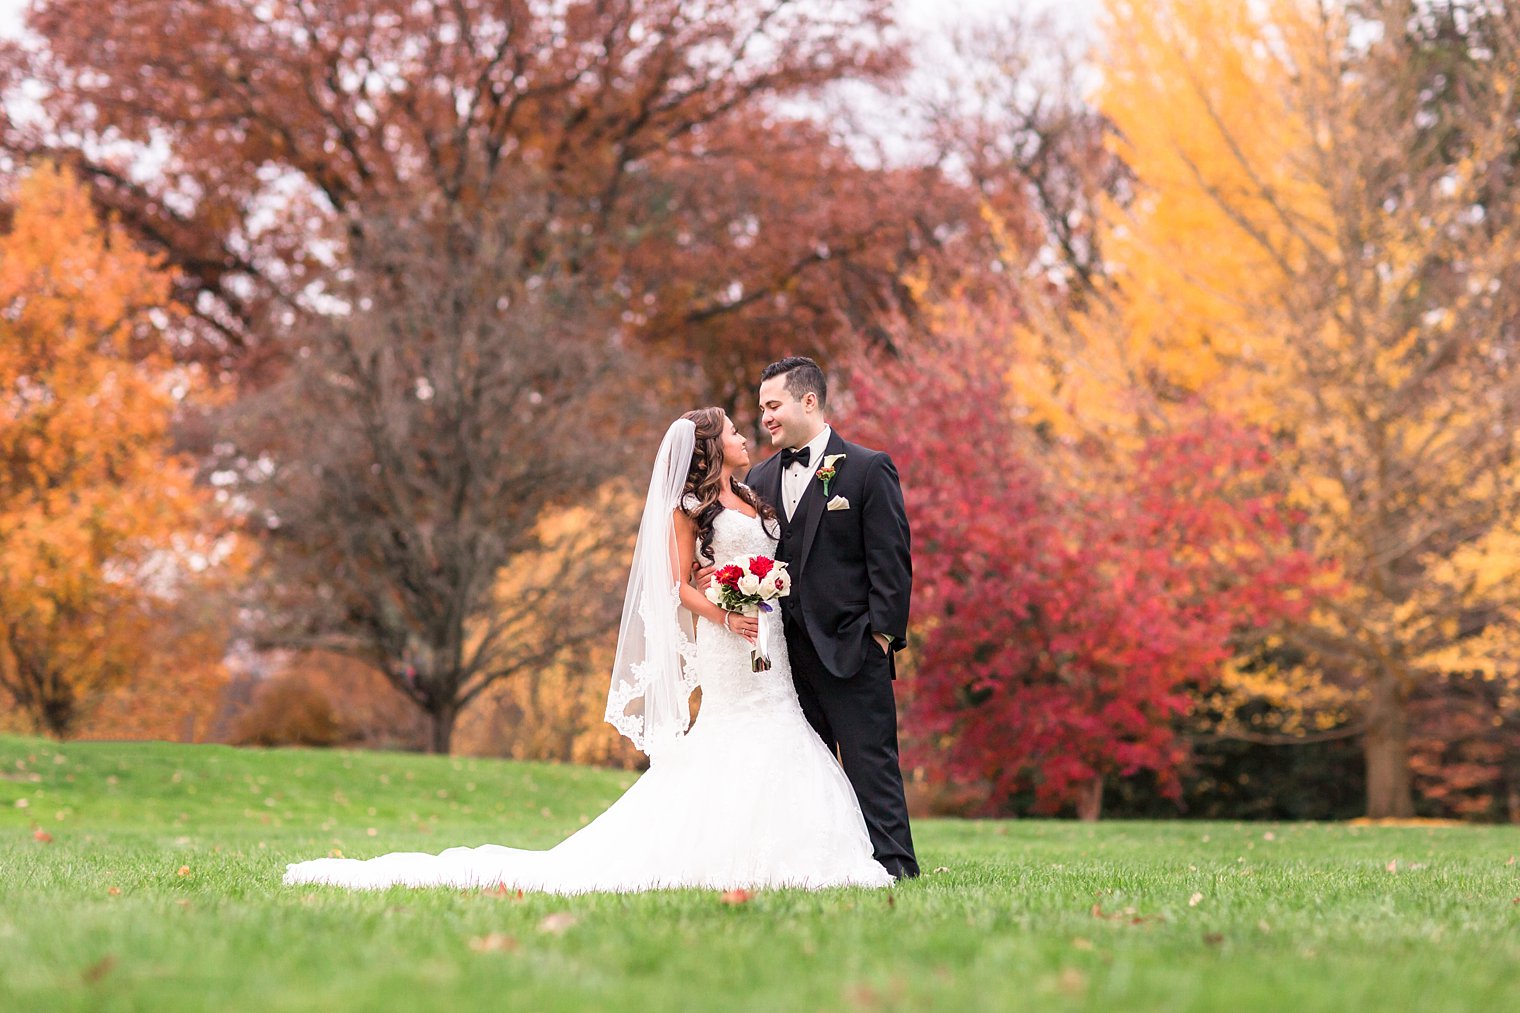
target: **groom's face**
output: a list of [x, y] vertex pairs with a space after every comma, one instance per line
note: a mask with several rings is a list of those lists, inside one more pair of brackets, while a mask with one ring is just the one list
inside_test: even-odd
[[800, 400], [786, 389], [786, 375], [771, 377], [761, 384], [759, 394], [762, 426], [769, 432], [773, 445], [782, 448], [804, 446], [819, 429], [815, 395], [810, 392]]

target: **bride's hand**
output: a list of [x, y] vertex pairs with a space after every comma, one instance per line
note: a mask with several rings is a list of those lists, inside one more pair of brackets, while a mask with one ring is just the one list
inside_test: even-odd
[[733, 611], [725, 615], [725, 628], [747, 640], [752, 644], [756, 643], [758, 636], [759, 617], [749, 617]]

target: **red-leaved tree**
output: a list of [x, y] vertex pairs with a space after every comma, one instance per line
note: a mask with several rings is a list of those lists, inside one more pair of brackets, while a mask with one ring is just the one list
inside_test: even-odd
[[1186, 429], [1156, 435], [1130, 453], [1110, 452], [1102, 463], [1082, 449], [1046, 442], [1021, 421], [1006, 384], [1006, 346], [994, 332], [926, 342], [899, 359], [852, 370], [850, 436], [891, 451], [900, 469], [914, 536], [916, 663], [906, 721], [910, 758], [937, 779], [972, 784], [984, 793], [986, 811], [1056, 812], [1073, 805], [1084, 818], [1098, 817], [1105, 780], [1149, 772], [1163, 796], [1176, 798], [1187, 749], [1177, 719], [1190, 707], [1188, 690], [1208, 685], [1238, 648], [1306, 607], [1316, 564], [1289, 543], [1294, 518], [1273, 486], [1270, 446], [1262, 432], [1200, 413]]

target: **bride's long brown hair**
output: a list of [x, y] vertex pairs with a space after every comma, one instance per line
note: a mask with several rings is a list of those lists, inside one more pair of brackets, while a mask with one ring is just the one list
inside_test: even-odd
[[[698, 554], [710, 561], [714, 522], [723, 509], [720, 502], [722, 467], [724, 458], [722, 441], [727, 414], [719, 407], [707, 407], [687, 412], [682, 417], [693, 422], [696, 430], [692, 460], [683, 491], [683, 502], [688, 495], [697, 501], [687, 512], [695, 521], [698, 537]], [[777, 517], [774, 509], [763, 501], [746, 485], [732, 477], [731, 491], [755, 510], [772, 537], [779, 537], [779, 528], [775, 527]]]

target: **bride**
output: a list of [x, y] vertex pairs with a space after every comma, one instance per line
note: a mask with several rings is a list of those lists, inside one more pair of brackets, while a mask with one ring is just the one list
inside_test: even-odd
[[[778, 610], [753, 618], [721, 610], [686, 580], [695, 558], [706, 563], [754, 553], [775, 556], [775, 512], [733, 476], [750, 465], [747, 443], [720, 408], [690, 411], [669, 427], [659, 449], [635, 549], [606, 712], [607, 720], [650, 757], [649, 770], [598, 818], [549, 851], [528, 851], [496, 845], [451, 848], [439, 854], [394, 853], [367, 860], [325, 858], [288, 865], [284, 883], [327, 883], [353, 888], [382, 888], [390, 885], [511, 888], [562, 894], [675, 888], [886, 886], [894, 879], [875, 859], [862, 815], [846, 775], [803, 716], [795, 693]], [[767, 624], [771, 669], [752, 673], [750, 654], [762, 621]], [[702, 686], [700, 715], [689, 722], [689, 693]]]

